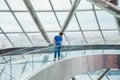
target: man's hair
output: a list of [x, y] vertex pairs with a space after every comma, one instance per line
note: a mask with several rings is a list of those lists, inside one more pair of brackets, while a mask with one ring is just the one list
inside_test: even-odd
[[64, 34], [61, 32], [58, 34], [62, 36]]

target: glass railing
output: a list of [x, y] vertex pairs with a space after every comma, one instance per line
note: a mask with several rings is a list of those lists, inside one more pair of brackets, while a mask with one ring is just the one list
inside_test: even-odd
[[20, 80], [27, 75], [31, 73], [33, 73], [37, 70], [43, 67], [45, 67], [52, 63], [53, 63], [53, 54], [47, 53], [44, 51], [49, 51], [50, 49], [54, 49], [54, 45], [53, 47], [51, 47], [39, 49], [41, 47], [35, 47], [22, 49], [7, 53], [3, 54], [0, 55], [0, 80]]
[[[46, 67], [50, 65], [50, 64], [54, 64], [53, 58], [54, 54], [53, 55], [54, 51], [54, 46], [46, 48], [43, 48], [41, 49], [33, 47], [34, 48], [29, 48], [18, 50], [4, 54], [0, 55], [0, 80], [22, 80], [22, 79], [30, 74], [32, 74], [36, 71]], [[101, 54], [119, 54], [120, 52], [120, 50], [92, 50], [93, 49], [89, 50], [83, 50], [71, 51], [67, 48], [65, 48], [65, 52], [61, 52], [61, 59], [65, 59], [73, 57], [86, 55]], [[52, 52], [49, 52], [50, 51]]]

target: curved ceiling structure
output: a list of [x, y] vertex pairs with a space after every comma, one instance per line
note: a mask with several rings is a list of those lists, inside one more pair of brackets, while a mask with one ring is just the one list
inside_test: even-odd
[[[90, 1], [95, 1], [93, 0], [44, 0], [17, 0], [0, 0], [0, 47], [1, 49], [6, 48], [19, 47], [23, 47], [44, 46], [48, 46], [52, 41], [55, 35], [57, 35], [60, 31], [64, 32], [64, 37], [63, 35], [64, 40], [63, 45], [81, 45], [104, 44], [120, 44], [120, 32], [119, 17], [115, 17], [115, 14], [111, 14], [112, 9], [107, 10], [103, 7], [95, 6], [100, 3], [97, 3], [97, 4], [89, 2]], [[118, 3], [115, 5], [119, 7], [120, 4], [119, 0], [114, 0]], [[27, 5], [27, 4], [31, 4], [32, 5]]]
[[[53, 50], [54, 46], [52, 46], [53, 42], [52, 42], [55, 35], [56, 35], [60, 32], [64, 32], [63, 39], [63, 46], [62, 51], [67, 51], [63, 57], [65, 57], [65, 58], [70, 54], [69, 51], [74, 51], [81, 50], [80, 54], [78, 55], [89, 53], [89, 50], [98, 50], [100, 49], [102, 51], [92, 51], [92, 54], [96, 54], [96, 52], [103, 54], [103, 53], [107, 51], [103, 50], [105, 49], [110, 51], [115, 50], [112, 54], [116, 53], [119, 54], [120, 50], [120, 17], [119, 12], [120, 4], [120, 0], [110, 0], [113, 2], [109, 2], [108, 0], [0, 0], [0, 48], [2, 52], [0, 53], [5, 53], [5, 48], [6, 50], [10, 48], [15, 49], [21, 49], [15, 51], [0, 55], [0, 79], [5, 80], [17, 80], [21, 79], [24, 75], [29, 73], [28, 69], [33, 70], [29, 72], [34, 72], [35, 69], [39, 69], [38, 64], [41, 66], [45, 63], [47, 64], [53, 62], [52, 59], [51, 61], [53, 55], [48, 54], [54, 51]], [[119, 60], [119, 55], [97, 55], [95, 56], [88, 56], [73, 58], [61, 61], [43, 70], [43, 71], [55, 67], [60, 70], [60, 69], [58, 68], [63, 67], [64, 71], [61, 70], [61, 74], [65, 71], [66, 75], [68, 75], [68, 71], [70, 76], [61, 75], [59, 76], [55, 73], [52, 72], [52, 76], [55, 75], [59, 77], [59, 79], [54, 79], [47, 74], [45, 73], [48, 77], [52, 80], [57, 80], [62, 79], [60, 80], [68, 79], [71, 77], [83, 72], [96, 70], [106, 68], [120, 68], [120, 65], [118, 64]], [[46, 80], [46, 78], [46, 76], [42, 76], [41, 71], [40, 73], [43, 78], [42, 80]], [[75, 52], [71, 52], [72, 56], [77, 54], [72, 54]], [[98, 62], [102, 63], [97, 65], [96, 63], [100, 63]], [[19, 73], [15, 71], [18, 69]], [[97, 2], [95, 1], [101, 1], [99, 2], [95, 3]], [[34, 53], [35, 54], [30, 54], [30, 53]], [[16, 54], [20, 54], [21, 55], [16, 55]], [[93, 64], [94, 65], [89, 65], [89, 64]], [[9, 54], [13, 54], [12, 56]], [[38, 75], [40, 74], [36, 74], [34, 75]], [[4, 75], [6, 76], [8, 77], [4, 77]], [[65, 67], [62, 66], [64, 65]], [[69, 70], [71, 71], [70, 73]]]

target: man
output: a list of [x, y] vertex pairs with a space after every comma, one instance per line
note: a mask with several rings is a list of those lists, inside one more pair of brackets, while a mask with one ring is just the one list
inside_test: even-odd
[[57, 34], [54, 38], [55, 47], [54, 54], [54, 61], [56, 61], [57, 54], [58, 52], [58, 60], [60, 60], [60, 51], [62, 43], [63, 38], [62, 40], [63, 33], [61, 31], [58, 36]]

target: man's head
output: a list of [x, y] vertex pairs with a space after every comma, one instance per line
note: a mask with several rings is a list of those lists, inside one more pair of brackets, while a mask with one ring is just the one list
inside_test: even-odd
[[59, 35], [62, 36], [63, 34], [64, 33], [60, 32]]

